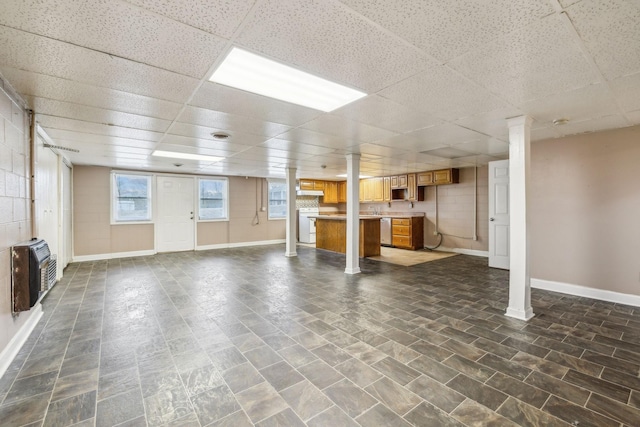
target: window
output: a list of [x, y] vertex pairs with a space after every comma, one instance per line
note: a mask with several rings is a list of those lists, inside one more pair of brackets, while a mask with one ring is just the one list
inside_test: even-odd
[[151, 175], [126, 174], [112, 173], [112, 216], [113, 222], [128, 222], [151, 221], [152, 217], [151, 212]]
[[228, 180], [225, 178], [209, 179], [200, 178], [199, 181], [199, 220], [224, 220], [228, 219]]
[[287, 204], [287, 187], [285, 181], [268, 180], [268, 195], [269, 199], [268, 203], [268, 219], [281, 219], [286, 218]]

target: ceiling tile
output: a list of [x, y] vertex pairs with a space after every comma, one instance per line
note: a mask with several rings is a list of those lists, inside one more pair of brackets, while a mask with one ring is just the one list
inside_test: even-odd
[[430, 149], [440, 148], [446, 146], [486, 138], [486, 136], [465, 128], [449, 123], [445, 123], [387, 139], [376, 141], [377, 145], [396, 147], [406, 150], [417, 152], [421, 152]]
[[472, 82], [447, 66], [437, 66], [431, 68], [427, 71], [420, 73], [389, 87], [380, 92], [381, 96], [402, 104], [409, 108], [427, 112], [434, 116], [447, 120], [453, 120], [485, 112], [508, 107], [506, 103], [500, 100], [485, 89]]
[[364, 155], [373, 155], [383, 157], [392, 157], [404, 152], [405, 154], [410, 152], [399, 147], [392, 147], [379, 145], [372, 143], [365, 143], [360, 145], [357, 147], [352, 147], [353, 150], [360, 153]]
[[214, 141], [211, 133], [223, 131], [230, 135], [229, 142], [240, 144], [248, 146], [253, 146], [261, 144], [265, 141], [265, 136], [246, 133], [242, 132], [245, 130], [239, 127], [240, 131], [211, 127], [194, 125], [189, 123], [175, 122], [169, 130], [169, 135], [185, 136], [206, 141]]
[[95, 123], [72, 119], [45, 115], [41, 116], [37, 115], [36, 120], [44, 129], [59, 129], [85, 133], [111, 136], [130, 139], [136, 139], [150, 141], [159, 141], [163, 133], [161, 133], [144, 130], [128, 128], [117, 126], [109, 126], [105, 124]]
[[522, 111], [512, 106], [507, 108], [494, 110], [462, 118], [455, 121], [457, 125], [504, 141], [508, 141], [508, 130], [507, 119], [523, 115]]
[[310, 158], [314, 155], [308, 153], [292, 152], [283, 150], [279, 150], [266, 147], [251, 147], [250, 149], [234, 154], [233, 157], [234, 161], [238, 161], [238, 159], [256, 160], [257, 161], [279, 159], [301, 159], [301, 160]]
[[164, 144], [168, 144], [185, 147], [192, 147], [198, 149], [203, 149], [218, 150], [233, 153], [243, 151], [252, 147], [251, 146], [239, 143], [235, 140], [227, 141], [220, 141], [209, 139], [202, 139], [173, 135], [165, 135], [161, 142]]
[[206, 127], [210, 127], [223, 130], [234, 129], [242, 129], [242, 131], [247, 133], [269, 137], [273, 137], [289, 130], [289, 126], [284, 125], [229, 113], [188, 106], [179, 117], [179, 121]]
[[599, 78], [576, 44], [574, 39], [563, 20], [558, 15], [551, 15], [546, 18], [501, 37], [495, 41], [450, 62], [449, 65], [487, 89], [518, 106], [527, 101], [597, 83]]
[[370, 95], [332, 112], [333, 115], [373, 126], [393, 132], [402, 133], [413, 131], [440, 123], [441, 120], [427, 113], [421, 112], [376, 95]]
[[613, 94], [606, 84], [596, 84], [574, 90], [556, 94], [522, 104], [522, 109], [525, 113], [533, 118], [537, 123], [552, 123], [554, 119], [566, 118], [572, 121], [581, 121], [589, 119], [598, 118], [608, 114], [613, 111], [618, 110]]
[[[241, 150], [233, 150], [228, 147], [219, 147], [205, 148], [196, 146], [177, 144], [172, 141], [171, 142], [158, 144], [155, 148], [157, 150], [173, 152], [197, 154], [221, 157], [228, 157], [240, 151]], [[174, 161], [183, 160], [181, 159], [174, 159]]]
[[640, 3], [621, 0], [582, 0], [567, 9], [568, 16], [593, 57], [596, 63], [606, 78], [610, 80], [630, 74], [640, 72], [640, 56], [637, 51], [640, 43]]
[[40, 116], [44, 115], [68, 118], [82, 121], [119, 126], [129, 128], [154, 131], [155, 132], [165, 132], [171, 122], [167, 120], [158, 119], [139, 115], [75, 104], [47, 99], [42, 98], [26, 97], [27, 101]]
[[299, 143], [277, 138], [267, 140], [263, 145], [263, 146], [268, 148], [281, 150], [285, 150], [293, 152], [309, 154], [314, 155], [320, 155], [327, 154], [331, 153], [335, 151], [333, 148], [323, 147], [315, 145], [311, 145], [303, 143]]
[[176, 103], [106, 88], [94, 86], [46, 75], [5, 67], [0, 69], [0, 73], [10, 81], [13, 87], [26, 98], [32, 96], [100, 108], [118, 111], [169, 120], [173, 120], [183, 106]]
[[453, 148], [477, 154], [481, 154], [493, 156], [508, 153], [509, 151], [509, 146], [508, 142], [492, 138], [486, 138], [482, 140], [478, 140], [452, 145]]
[[48, 75], [91, 85], [131, 92], [137, 94], [175, 102], [184, 102], [189, 98], [198, 84], [198, 80], [147, 65], [51, 39], [30, 34], [6, 27], [0, 27], [0, 67], [10, 67]]
[[640, 109], [640, 73], [629, 75], [610, 82], [610, 86], [614, 93], [622, 109], [627, 112]]
[[493, 40], [499, 35], [513, 31], [554, 12], [548, 0], [496, 0], [480, 2], [476, 0], [460, 0], [456, 1], [446, 0], [427, 1], [421, 0], [407, 0], [399, 2], [391, 2], [387, 0], [339, 0], [365, 16], [422, 49], [442, 62], [449, 60]]
[[186, 2], [175, 2], [163, 0], [126, 0], [131, 3], [191, 26], [225, 38], [230, 38], [255, 3], [255, 0], [218, 0], [214, 2], [207, 0], [190, 0]]
[[355, 141], [332, 135], [301, 128], [296, 128], [278, 136], [279, 139], [295, 142], [295, 143], [302, 142], [307, 144], [336, 149], [347, 149], [353, 145], [357, 145], [358, 141]]
[[47, 135], [57, 143], [61, 141], [64, 142], [79, 143], [87, 145], [97, 144], [98, 145], [105, 145], [121, 147], [146, 148], [153, 149], [157, 143], [153, 141], [137, 139], [130, 139], [107, 135], [93, 134], [89, 134], [82, 132], [73, 131], [48, 127], [46, 130]]
[[[0, 22], [11, 27], [112, 55], [198, 78], [203, 78], [218, 55], [224, 51], [227, 41], [211, 34], [124, 2], [105, 1], [73, 2], [46, 0], [26, 0], [21, 2], [1, 2], [6, 6], [0, 7]], [[52, 12], [56, 19], [48, 16]]]
[[630, 125], [624, 117], [620, 115], [613, 115], [580, 122], [570, 122], [564, 125], [556, 127], [557, 131], [563, 136], [589, 132], [594, 132], [613, 129], [626, 127]]
[[338, 3], [325, 1], [291, 0], [284, 2], [280, 0], [266, 0], [259, 3], [254, 13], [236, 40], [239, 45], [324, 78], [372, 93], [376, 92], [394, 82], [415, 74], [433, 62], [414, 48], [389, 34], [367, 20]]
[[250, 117], [254, 119], [292, 126], [298, 126], [321, 115], [320, 111], [255, 94], [214, 83], [207, 81], [202, 86], [195, 94], [189, 104], [211, 110], [222, 111], [234, 114]]
[[396, 133], [376, 127], [346, 119], [335, 115], [325, 114], [301, 126], [302, 129], [310, 130], [323, 133], [347, 140], [353, 145], [359, 142], [371, 142], [376, 140], [392, 136]]

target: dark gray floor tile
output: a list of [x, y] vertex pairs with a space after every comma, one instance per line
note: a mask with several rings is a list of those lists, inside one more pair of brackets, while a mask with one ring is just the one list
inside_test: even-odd
[[364, 388], [382, 377], [380, 373], [366, 364], [354, 358], [348, 360], [335, 366], [334, 368], [348, 379], [360, 387]]
[[536, 371], [560, 379], [570, 370], [564, 366], [558, 364], [523, 352], [518, 353], [510, 360], [533, 371]]
[[415, 394], [391, 380], [385, 377], [384, 377], [365, 388], [365, 391], [382, 403], [388, 408], [399, 415], [402, 416], [419, 404], [423, 400]]
[[64, 359], [63, 363], [60, 370], [59, 376], [63, 377], [81, 372], [95, 369], [99, 367], [99, 353], [87, 353], [69, 359], [69, 358]]
[[513, 378], [497, 372], [493, 377], [488, 380], [486, 384], [498, 390], [516, 398], [537, 408], [541, 408], [548, 398], [550, 394], [546, 392], [526, 384]]
[[426, 376], [423, 375], [418, 378], [407, 385], [407, 389], [412, 391], [428, 402], [448, 413], [452, 411], [456, 407], [465, 400], [465, 396], [446, 386]]
[[98, 353], [100, 350], [100, 346], [101, 340], [96, 338], [87, 340], [79, 341], [75, 341], [70, 343], [65, 354], [65, 358], [68, 359], [85, 354], [90, 353]]
[[502, 358], [493, 354], [489, 353], [479, 359], [478, 363], [510, 376], [522, 381], [530, 374], [531, 370], [518, 364]]
[[388, 357], [378, 362], [375, 363], [371, 366], [373, 367], [385, 375], [402, 385], [405, 385], [416, 378], [420, 376], [420, 373], [400, 362], [390, 357]]
[[253, 427], [253, 425], [247, 416], [243, 411], [241, 410], [234, 413], [216, 421], [208, 425], [211, 427]]
[[593, 393], [589, 399], [586, 406], [589, 409], [625, 424], [625, 425], [632, 426], [640, 422], [640, 409], [634, 408], [630, 406], [601, 395]]
[[334, 406], [321, 413], [307, 422], [308, 427], [327, 427], [331, 426], [352, 427], [359, 427], [361, 426], [339, 408]]
[[588, 391], [573, 385], [543, 374], [537, 372], [533, 372], [525, 381], [526, 383], [568, 400], [582, 406], [585, 404], [589, 396], [589, 392]]
[[288, 404], [302, 420], [307, 420], [326, 410], [334, 404], [311, 383], [305, 380], [294, 385], [280, 392], [280, 394]]
[[33, 423], [44, 418], [48, 406], [51, 393], [45, 393], [34, 396], [9, 404], [0, 406], [0, 419], [2, 423], [11, 426], [18, 426]]
[[85, 393], [98, 389], [98, 369], [91, 370], [82, 372], [57, 379], [53, 390], [53, 394], [51, 400], [55, 401]]
[[230, 347], [225, 349], [213, 352], [208, 353], [213, 364], [218, 370], [223, 371], [246, 362], [247, 360], [238, 349], [234, 347]]
[[188, 396], [193, 396], [201, 393], [206, 390], [218, 387], [224, 384], [224, 380], [220, 372], [212, 365], [196, 368], [181, 375], [182, 381], [187, 392]]
[[361, 361], [366, 364], [370, 365], [379, 361], [387, 357], [388, 355], [370, 345], [363, 342], [359, 342], [352, 345], [346, 348], [345, 347], [345, 351]]
[[559, 418], [572, 425], [600, 427], [619, 427], [620, 423], [581, 406], [576, 405], [570, 402], [555, 396], [551, 396], [542, 409], [558, 418]]
[[291, 409], [286, 409], [256, 424], [256, 427], [278, 427], [282, 426], [299, 427], [305, 427], [305, 425]]
[[284, 400], [270, 384], [264, 382], [241, 392], [235, 395], [238, 401], [253, 423], [261, 421], [287, 408], [287, 404]]
[[497, 412], [504, 417], [523, 427], [555, 426], [560, 427], [569, 427], [569, 424], [551, 415], [512, 397], [509, 397]]
[[57, 377], [57, 371], [46, 373], [16, 380], [11, 387], [4, 400], [3, 405], [9, 404], [23, 399], [51, 391], [54, 387]]
[[65, 426], [77, 423], [94, 417], [96, 409], [96, 390], [53, 402], [49, 406], [43, 426]]
[[426, 426], [453, 427], [464, 427], [464, 425], [438, 408], [427, 402], [423, 402], [405, 415], [404, 419], [415, 426]]
[[183, 417], [193, 411], [190, 401], [186, 392], [182, 386], [169, 389], [164, 389], [153, 395], [144, 398], [144, 403], [146, 415], [146, 419], [149, 426], [159, 426], [174, 421]]
[[351, 417], [356, 417], [375, 405], [378, 402], [372, 397], [347, 379], [345, 379], [328, 387], [323, 391], [331, 400]]
[[[173, 389], [182, 385], [181, 378], [175, 369], [151, 372], [140, 376], [140, 384], [143, 397], [151, 396], [157, 394], [162, 391]], [[125, 386], [132, 383], [131, 379], [126, 381]]]
[[442, 362], [446, 365], [459, 372], [461, 372], [481, 382], [484, 382], [492, 376], [495, 372], [495, 371], [479, 363], [474, 362], [456, 354]]
[[517, 427], [517, 424], [490, 410], [484, 406], [476, 402], [467, 399], [450, 414], [465, 425], [492, 425], [504, 427]]
[[239, 410], [240, 406], [230, 390], [225, 384], [216, 388], [208, 390], [198, 395], [191, 398], [193, 407], [202, 426], [204, 426], [221, 419]]
[[391, 357], [403, 363], [408, 363], [413, 360], [419, 357], [422, 354], [404, 345], [394, 341], [388, 341], [376, 347], [379, 350]]
[[453, 354], [454, 353], [441, 347], [436, 345], [431, 344], [422, 340], [419, 340], [408, 347], [411, 349], [439, 362], [441, 362]]
[[225, 371], [222, 375], [224, 379], [233, 392], [237, 393], [265, 381], [258, 371], [248, 362]]
[[330, 366], [334, 366], [347, 360], [351, 358], [349, 354], [334, 345], [329, 343], [323, 346], [311, 350], [311, 352]]
[[134, 419], [145, 414], [143, 402], [141, 393], [139, 389], [133, 389], [127, 392], [117, 395], [98, 402], [97, 406], [96, 423], [96, 427], [110, 426], [130, 420]]
[[292, 367], [290, 365], [283, 361], [267, 367], [261, 370], [260, 369], [260, 374], [273, 386], [275, 390], [279, 391], [284, 389], [303, 380], [305, 378]]
[[506, 399], [508, 397], [503, 393], [495, 389], [485, 385], [463, 374], [462, 373], [447, 383], [447, 386], [466, 396], [470, 399], [483, 405], [495, 411]]
[[386, 426], [409, 427], [412, 426], [388, 408], [381, 404], [378, 404], [361, 415], [355, 420], [363, 426]]
[[320, 360], [317, 360], [299, 368], [298, 371], [317, 387], [322, 389], [343, 379], [343, 376], [324, 362]]
[[265, 345], [260, 347], [256, 348], [244, 353], [244, 355], [257, 369], [261, 369], [273, 364], [280, 362], [282, 359], [277, 353], [268, 346]]
[[284, 348], [278, 351], [279, 355], [291, 365], [296, 368], [303, 366], [319, 358], [318, 357], [298, 344], [297, 344]]

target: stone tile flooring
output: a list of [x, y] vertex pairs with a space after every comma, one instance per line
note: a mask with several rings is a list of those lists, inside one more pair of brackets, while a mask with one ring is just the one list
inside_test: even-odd
[[298, 258], [285, 258], [283, 245], [263, 247], [172, 254], [69, 265], [63, 279], [44, 300], [44, 317], [0, 382], [0, 425], [5, 426], [253, 426], [553, 426], [640, 426], [640, 308], [534, 290], [532, 297], [536, 317], [528, 323], [504, 317], [508, 273], [486, 267], [486, 259], [458, 256], [409, 267], [362, 260], [363, 274], [344, 275], [344, 256], [300, 246]]

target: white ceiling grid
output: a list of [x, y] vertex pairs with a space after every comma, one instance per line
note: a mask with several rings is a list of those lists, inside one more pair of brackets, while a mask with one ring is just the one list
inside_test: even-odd
[[[37, 114], [37, 120], [57, 145], [78, 149], [79, 153], [64, 152], [73, 163], [174, 172], [283, 177], [286, 167], [297, 167], [299, 176], [332, 179], [346, 171], [345, 153], [356, 152], [362, 155], [361, 170], [368, 175], [384, 175], [442, 167], [482, 165], [508, 156], [507, 118], [527, 114], [533, 117], [532, 140], [537, 140], [640, 124], [640, 0], [408, 0], [400, 2], [377, 0], [193, 0], [184, 3], [161, 0], [5, 0], [0, 3], [0, 72]], [[209, 82], [209, 75], [234, 45], [368, 93], [367, 97], [329, 113], [278, 101]], [[223, 161], [211, 163], [150, 157], [154, 149], [223, 156]], [[214, 141], [211, 132], [229, 133], [228, 141]], [[570, 119], [565, 126], [552, 125], [557, 118]]]

